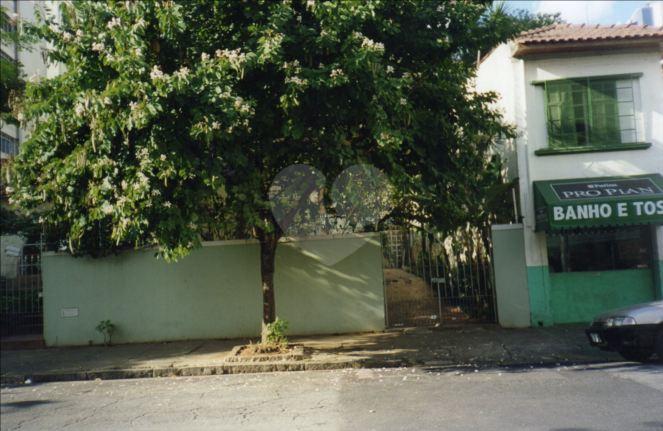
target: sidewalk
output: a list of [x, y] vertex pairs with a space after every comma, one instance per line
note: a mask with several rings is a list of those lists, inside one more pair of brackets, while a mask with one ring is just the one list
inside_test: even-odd
[[225, 361], [233, 346], [248, 343], [247, 339], [225, 340], [207, 340], [119, 345], [110, 347], [77, 347], [30, 350], [1, 351], [1, 380], [3, 384], [21, 383], [28, 379], [34, 382], [43, 381], [154, 377], [185, 375], [204, 375], [255, 372], [374, 367], [417, 366], [436, 368], [519, 366], [561, 365], [622, 360], [618, 355], [592, 348], [588, 344], [581, 326], [522, 329], [503, 329], [493, 325], [470, 325], [453, 328], [412, 328], [376, 333], [306, 337], [292, 337], [291, 342], [305, 345], [311, 353], [306, 359], [298, 361], [235, 363]]

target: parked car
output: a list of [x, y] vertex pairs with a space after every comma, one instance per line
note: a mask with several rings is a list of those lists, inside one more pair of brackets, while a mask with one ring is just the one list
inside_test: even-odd
[[603, 350], [616, 351], [627, 360], [641, 362], [649, 360], [655, 353], [659, 360], [663, 361], [663, 300], [636, 305], [607, 312], [596, 317], [586, 332], [591, 345], [598, 347]]

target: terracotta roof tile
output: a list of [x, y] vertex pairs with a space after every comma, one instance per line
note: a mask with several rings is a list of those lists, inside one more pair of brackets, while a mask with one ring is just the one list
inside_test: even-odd
[[660, 38], [663, 42], [663, 27], [658, 27], [635, 24], [603, 26], [599, 25], [593, 25], [555, 24], [521, 33], [516, 39], [517, 43], [526, 44], [551, 43], [564, 42], [583, 42], [596, 41], [653, 38]]

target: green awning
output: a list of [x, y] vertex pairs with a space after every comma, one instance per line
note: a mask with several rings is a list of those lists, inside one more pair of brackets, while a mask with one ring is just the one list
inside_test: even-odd
[[534, 191], [536, 222], [536, 231], [558, 231], [588, 228], [600, 228], [616, 226], [651, 224], [663, 224], [663, 178], [660, 173], [647, 175], [569, 179], [534, 182]]

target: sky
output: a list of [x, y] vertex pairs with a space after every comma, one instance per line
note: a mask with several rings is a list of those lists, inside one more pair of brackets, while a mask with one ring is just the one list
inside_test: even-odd
[[632, 13], [637, 9], [649, 3], [648, 1], [532, 1], [513, 1], [505, 1], [509, 9], [524, 9], [534, 13], [538, 12], [549, 13], [560, 12], [563, 20], [570, 23], [605, 24], [603, 25], [616, 24], [623, 24], [627, 23]]

